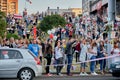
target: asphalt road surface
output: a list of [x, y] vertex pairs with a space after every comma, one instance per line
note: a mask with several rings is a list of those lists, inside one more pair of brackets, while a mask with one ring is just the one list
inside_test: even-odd
[[[45, 76], [41, 76], [33, 79], [34, 80], [120, 80], [120, 77], [113, 77], [109, 74], [104, 75], [90, 76], [92, 75], [86, 76], [80, 76], [77, 74], [78, 75], [70, 76], [65, 76], [67, 75], [62, 76], [58, 76], [54, 75], [50, 77], [43, 75]], [[1, 80], [19, 80], [17, 79], [0, 79]]]

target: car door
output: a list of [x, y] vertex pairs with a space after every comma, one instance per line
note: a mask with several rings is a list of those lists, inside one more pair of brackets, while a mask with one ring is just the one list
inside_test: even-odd
[[19, 68], [22, 64], [23, 58], [20, 52], [16, 50], [0, 50], [0, 77], [11, 77], [16, 76], [17, 72]]

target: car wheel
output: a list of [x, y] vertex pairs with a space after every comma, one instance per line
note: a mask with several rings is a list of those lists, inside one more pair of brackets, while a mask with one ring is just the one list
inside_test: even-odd
[[18, 75], [19, 75], [19, 79], [22, 80], [32, 80], [34, 76], [34, 74], [32, 70], [28, 68], [24, 68], [26, 69], [23, 69], [20, 71]]

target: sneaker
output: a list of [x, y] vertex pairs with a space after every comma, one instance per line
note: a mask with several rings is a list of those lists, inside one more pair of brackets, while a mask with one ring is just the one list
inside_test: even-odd
[[81, 71], [80, 76], [83, 76], [85, 74], [82, 72]]
[[99, 73], [102, 75], [104, 75], [104, 72], [102, 71]]
[[47, 76], [52, 76], [52, 74], [48, 73]]
[[90, 74], [92, 75], [99, 75], [95, 72], [94, 72], [92, 73]]
[[88, 75], [85, 71], [84, 74], [84, 75]]
[[60, 73], [57, 75], [62, 76], [64, 75]]

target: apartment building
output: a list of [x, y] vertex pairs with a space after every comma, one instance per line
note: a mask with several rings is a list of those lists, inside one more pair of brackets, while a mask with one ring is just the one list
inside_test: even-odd
[[6, 13], [7, 14], [17, 14], [18, 12], [18, 0], [0, 0], [0, 11], [2, 11]]

